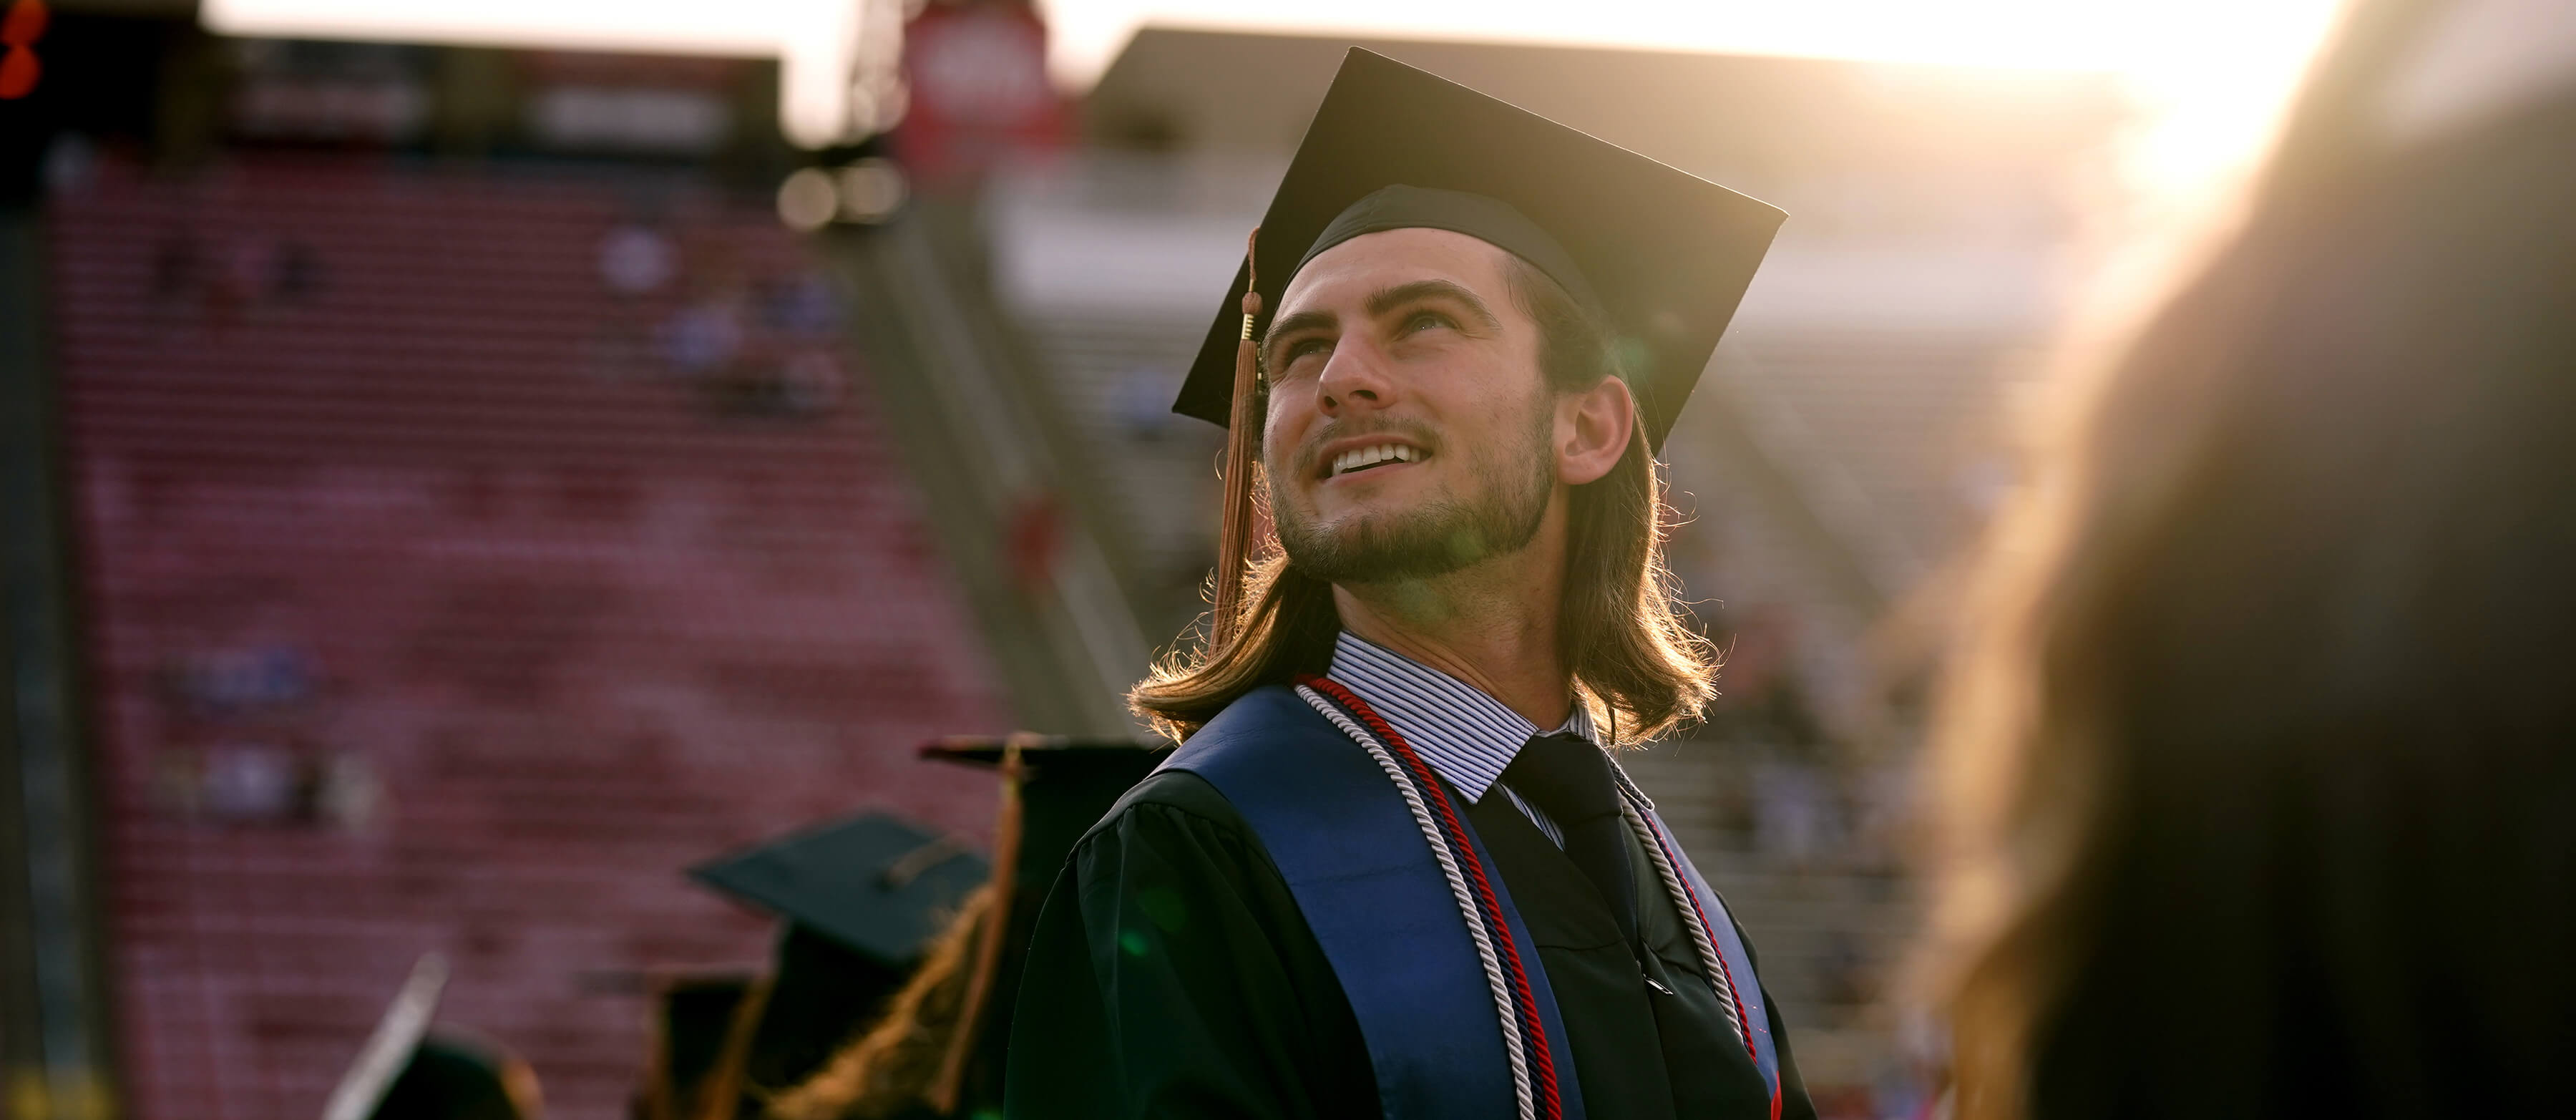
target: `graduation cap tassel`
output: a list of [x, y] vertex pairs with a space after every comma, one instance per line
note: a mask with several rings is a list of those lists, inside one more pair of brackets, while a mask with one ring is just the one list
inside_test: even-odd
[[1259, 437], [1258, 393], [1259, 377], [1254, 325], [1263, 305], [1258, 290], [1255, 257], [1259, 227], [1248, 236], [1246, 263], [1246, 289], [1241, 304], [1243, 317], [1235, 364], [1227, 449], [1222, 479], [1223, 497], [1214, 603], [1214, 648], [1229, 645], [1241, 629], [1242, 587], [1249, 559], [1254, 518], [1252, 480], [1254, 451]]

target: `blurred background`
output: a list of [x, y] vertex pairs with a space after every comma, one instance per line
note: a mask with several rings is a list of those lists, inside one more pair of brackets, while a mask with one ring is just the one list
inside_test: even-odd
[[921, 742], [957, 733], [1137, 736], [1117, 697], [1205, 608], [1222, 434], [1166, 411], [1244, 243], [1346, 46], [1365, 45], [1781, 206], [1792, 216], [1666, 452], [1683, 525], [1671, 553], [1705, 630], [1732, 651], [1707, 725], [1628, 760], [1752, 932], [1820, 1111], [1833, 1118], [1911, 1115], [1933, 1044], [1893, 997], [1912, 915], [1902, 827], [1928, 664], [1906, 616], [1939, 595], [1946, 562], [2012, 482], [2014, 411], [2177, 233], [2221, 217], [2336, 8], [2331, 0], [1498, 4], [835, 0], [622, 4], [562, 0], [0, 0], [0, 430], [8, 689], [0, 698], [0, 1116], [244, 1120], [315, 1115], [421, 953], [451, 967], [441, 1012], [526, 1058], [555, 1118], [627, 1117], [656, 1042], [653, 977], [759, 965], [772, 922], [686, 881], [682, 869], [809, 824], [872, 809], [970, 849], [992, 842], [993, 781], [917, 758]]

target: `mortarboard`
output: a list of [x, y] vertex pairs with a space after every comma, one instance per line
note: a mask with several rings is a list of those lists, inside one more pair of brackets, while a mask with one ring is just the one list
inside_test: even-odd
[[794, 834], [689, 869], [701, 884], [784, 918], [769, 976], [736, 1005], [725, 1053], [702, 1081], [700, 1099], [774, 1090], [809, 1077], [853, 1032], [865, 1025], [989, 874], [988, 862], [953, 839], [873, 812]]
[[988, 877], [987, 861], [953, 839], [921, 829], [886, 814], [870, 813], [791, 835], [691, 868], [690, 876], [720, 892], [770, 912], [829, 941], [888, 966], [907, 966], [964, 898]]
[[1063, 862], [1083, 833], [1100, 820], [1120, 795], [1144, 777], [1164, 758], [1166, 744], [1120, 739], [1022, 736], [1009, 740], [990, 737], [950, 737], [923, 746], [921, 757], [972, 766], [1001, 768], [1009, 745], [1019, 745], [1019, 846], [1015, 859], [1014, 894], [1028, 899], [1031, 919]]
[[[1650, 444], [1659, 451], [1786, 214], [1764, 203], [1375, 53], [1355, 48], [1348, 53], [1261, 222], [1249, 273], [1240, 268], [1190, 371], [1173, 411], [1227, 426], [1247, 275], [1260, 277], [1261, 330], [1293, 275], [1324, 234], [1425, 225], [1469, 233], [1514, 251], [1582, 298], [1587, 290], [1615, 333]], [[1398, 186], [1418, 189], [1410, 199], [1379, 192]]]

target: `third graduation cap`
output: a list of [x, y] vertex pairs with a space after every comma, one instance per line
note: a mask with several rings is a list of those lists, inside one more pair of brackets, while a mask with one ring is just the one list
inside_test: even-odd
[[[1262, 221], [1255, 252], [1265, 320], [1303, 260], [1343, 238], [1381, 229], [1427, 226], [1471, 234], [1516, 254], [1601, 311], [1615, 333], [1651, 445], [1659, 450], [1785, 216], [1774, 207], [1422, 71], [1355, 47], [1345, 59]], [[1223, 426], [1227, 423], [1246, 274], [1239, 269], [1173, 410]]]

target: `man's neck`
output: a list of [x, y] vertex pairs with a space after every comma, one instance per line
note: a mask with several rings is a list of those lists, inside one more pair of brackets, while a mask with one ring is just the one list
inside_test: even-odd
[[1536, 542], [1521, 552], [1430, 579], [1334, 587], [1335, 604], [1343, 627], [1353, 634], [1469, 684], [1544, 729], [1560, 727], [1571, 715], [1571, 681], [1557, 648], [1557, 617], [1562, 577], [1561, 534], [1549, 546]]

